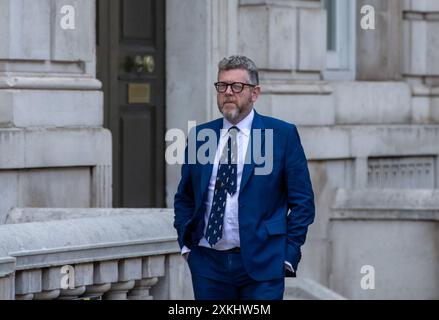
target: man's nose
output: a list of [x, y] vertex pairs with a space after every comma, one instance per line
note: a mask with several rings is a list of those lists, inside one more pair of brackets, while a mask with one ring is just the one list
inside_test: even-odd
[[227, 86], [225, 93], [227, 95], [233, 95], [234, 93], [231, 87], [231, 85]]

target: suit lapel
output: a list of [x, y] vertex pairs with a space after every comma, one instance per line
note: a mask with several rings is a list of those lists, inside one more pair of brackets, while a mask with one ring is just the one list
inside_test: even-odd
[[255, 110], [249, 142], [246, 153], [246, 159], [249, 159], [250, 159], [250, 164], [248, 160], [245, 162], [242, 175], [241, 179], [240, 190], [241, 193], [254, 171], [255, 164], [253, 156], [254, 141], [253, 136], [254, 138], [255, 128], [260, 130], [261, 138], [261, 150], [265, 150], [265, 127], [261, 116]]
[[[212, 174], [213, 167], [213, 163], [208, 162], [210, 163], [203, 165], [202, 165], [201, 186], [202, 198], [200, 199], [204, 199], [204, 196], [208, 188], [209, 181]], [[217, 140], [217, 148], [218, 146], [220, 135], [220, 131], [222, 127], [223, 122], [222, 119], [218, 119], [218, 121], [215, 121], [210, 129], [212, 129], [215, 131]], [[216, 150], [217, 149], [213, 150], [215, 156]], [[198, 152], [198, 148], [197, 146], [197, 150]]]

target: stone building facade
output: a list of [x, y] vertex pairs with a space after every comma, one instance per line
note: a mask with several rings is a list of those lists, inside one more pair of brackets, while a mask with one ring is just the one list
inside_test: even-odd
[[[316, 221], [310, 228], [299, 272], [300, 277], [310, 279], [348, 298], [361, 299], [403, 298], [414, 299], [439, 299], [438, 249], [439, 185], [439, 4], [433, 0], [321, 0], [166, 0], [163, 7], [156, 1], [120, 1], [122, 16], [134, 8], [162, 8], [165, 28], [153, 28], [165, 41], [162, 61], [156, 57], [157, 71], [164, 80], [164, 128], [187, 131], [188, 121], [204, 122], [219, 117], [213, 85], [216, 77], [216, 64], [223, 57], [238, 53], [252, 57], [260, 69], [262, 95], [255, 106], [258, 112], [295, 123], [298, 127], [309, 163], [316, 200]], [[98, 236], [85, 237], [90, 243], [68, 235], [55, 241], [57, 248], [64, 247], [68, 257], [69, 245], [85, 246], [108, 243], [113, 231], [118, 245], [130, 241], [129, 249], [116, 251], [111, 256], [94, 250], [97, 261], [90, 267], [91, 252], [69, 262], [81, 265], [83, 293], [73, 292], [70, 296], [85, 294], [87, 286], [107, 286], [113, 298], [136, 288], [144, 293], [127, 295], [149, 297], [148, 289], [156, 284], [156, 298], [191, 297], [185, 277], [188, 268], [179, 265], [178, 248], [169, 242], [175, 236], [167, 224], [168, 216], [152, 224], [144, 210], [130, 212], [125, 227], [133, 222], [134, 236], [126, 238], [117, 226], [120, 210], [89, 211], [68, 208], [107, 208], [125, 206], [113, 192], [123, 181], [113, 167], [119, 160], [123, 139], [114, 141], [116, 133], [107, 120], [116, 87], [101, 77], [107, 66], [118, 65], [110, 39], [104, 51], [110, 53], [103, 67], [98, 50], [104, 41], [95, 35], [110, 37], [111, 32], [100, 29], [102, 2], [82, 0], [0, 0], [0, 145], [0, 234], [7, 236], [13, 249], [27, 247], [13, 235], [51, 230], [65, 222], [69, 233], [93, 220]], [[47, 246], [43, 240], [14, 256], [5, 243], [0, 248], [0, 285], [15, 282], [15, 292], [0, 289], [4, 297], [34, 298], [45, 289], [46, 297], [60, 297], [60, 289], [47, 283], [54, 271], [49, 266], [18, 258]], [[166, 164], [163, 156], [163, 187], [157, 187], [160, 201], [153, 206], [171, 207], [179, 178], [179, 166]], [[165, 247], [155, 232], [145, 232], [157, 243], [156, 248], [145, 246], [143, 255], [136, 248], [136, 241], [144, 240], [138, 227], [158, 224], [168, 238]], [[361, 22], [367, 14], [373, 14], [375, 29], [362, 29]], [[157, 135], [155, 143], [163, 146], [144, 153], [152, 156], [167, 146], [162, 136]], [[135, 36], [137, 31], [126, 24], [124, 32]], [[74, 11], [74, 30], [68, 27], [73, 21], [65, 19]], [[106, 272], [111, 275], [104, 281], [99, 277]], [[33, 280], [34, 289], [23, 289]], [[162, 255], [167, 259], [153, 259]]]

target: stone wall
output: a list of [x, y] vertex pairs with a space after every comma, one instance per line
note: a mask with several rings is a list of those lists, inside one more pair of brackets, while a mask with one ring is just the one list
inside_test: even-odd
[[72, 1], [30, 0], [1, 0], [0, 5], [0, 37], [2, 44], [0, 51], [0, 223], [4, 222], [7, 212], [14, 207], [110, 207], [112, 202], [111, 179], [111, 133], [103, 128], [103, 97], [100, 84], [95, 75], [96, 60], [95, 51], [95, 1], [77, 0], [73, 2], [75, 24], [73, 29], [64, 29], [61, 22], [64, 15], [60, 10]]
[[[353, 190], [339, 189], [336, 194], [330, 219], [330, 238], [331, 242], [330, 259], [330, 288], [350, 299], [439, 299], [439, 236], [439, 194], [437, 190], [419, 189], [373, 189]], [[368, 281], [362, 280], [366, 276]]]

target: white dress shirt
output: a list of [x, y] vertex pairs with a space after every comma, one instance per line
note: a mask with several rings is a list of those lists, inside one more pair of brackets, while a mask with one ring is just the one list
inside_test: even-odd
[[[239, 205], [238, 201], [240, 186], [246, 153], [249, 141], [250, 133], [254, 115], [254, 109], [243, 119], [235, 125], [239, 130], [237, 137], [237, 149], [238, 153], [237, 166], [237, 191], [232, 195], [227, 193], [227, 197], [222, 231], [223, 230], [222, 238], [212, 247], [210, 245], [204, 236], [199, 242], [199, 246], [209, 247], [217, 250], [225, 250], [240, 246], [239, 227], [238, 217]], [[221, 155], [229, 137], [228, 130], [234, 125], [223, 117], [223, 127], [220, 133], [220, 137], [214, 160], [212, 172], [209, 183], [206, 200], [204, 204], [205, 208], [204, 218], [205, 220], [204, 234], [205, 234], [212, 205], [216, 180], [218, 167]], [[182, 249], [182, 254], [191, 251], [185, 245]]]
[[[240, 186], [244, 164], [252, 124], [254, 116], [253, 108], [250, 113], [235, 126], [240, 130], [237, 134], [237, 191], [233, 195], [227, 194], [223, 225], [223, 231], [222, 238], [211, 248], [218, 250], [225, 250], [240, 246], [239, 227], [238, 217], [239, 205], [238, 201]], [[204, 234], [206, 231], [209, 217], [212, 205], [217, 174], [218, 166], [222, 152], [227, 143], [229, 136], [228, 130], [234, 125], [224, 118], [217, 150], [216, 153], [211, 177], [209, 182], [206, 200], [204, 204], [205, 208], [205, 216], [204, 214], [205, 223]], [[204, 236], [199, 242], [199, 246], [211, 247]]]

